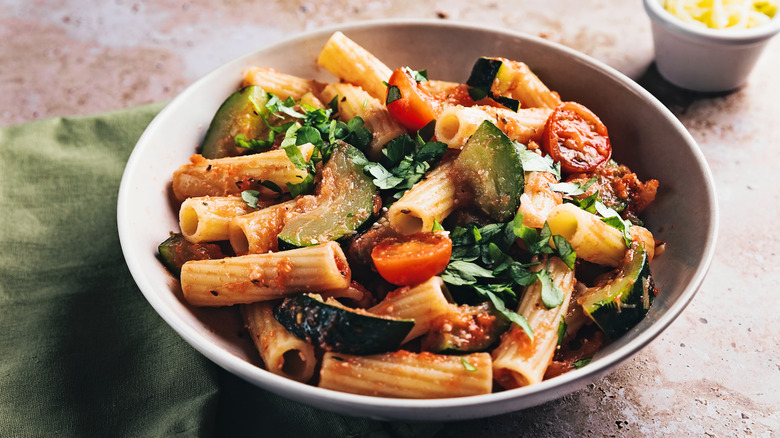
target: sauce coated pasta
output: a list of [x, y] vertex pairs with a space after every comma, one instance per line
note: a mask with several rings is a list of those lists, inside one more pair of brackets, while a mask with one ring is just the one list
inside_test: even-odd
[[318, 63], [338, 79], [328, 84], [258, 66], [247, 70], [241, 87], [218, 109], [199, 151], [173, 174], [173, 192], [181, 203], [180, 231], [159, 245], [160, 258], [180, 280], [183, 296], [192, 306], [236, 306], [267, 370], [288, 378], [329, 389], [383, 397], [434, 398], [476, 395], [534, 384], [587, 364], [603, 344], [625, 333], [647, 314], [656, 292], [649, 265], [662, 248], [638, 216], [655, 198], [658, 181], [641, 181], [629, 168], [614, 161], [607, 127], [590, 109], [553, 91], [521, 60], [480, 57], [462, 83], [439, 81], [407, 66], [389, 66], [338, 31], [319, 53]]

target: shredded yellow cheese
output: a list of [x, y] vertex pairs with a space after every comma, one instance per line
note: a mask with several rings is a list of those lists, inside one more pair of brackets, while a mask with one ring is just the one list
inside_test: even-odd
[[716, 29], [747, 29], [767, 23], [775, 16], [778, 6], [776, 0], [756, 1], [750, 0], [664, 0], [665, 9], [682, 20], [690, 23]]

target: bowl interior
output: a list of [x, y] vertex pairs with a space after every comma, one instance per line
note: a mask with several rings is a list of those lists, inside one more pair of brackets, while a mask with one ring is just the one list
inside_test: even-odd
[[330, 81], [335, 79], [316, 65], [316, 55], [335, 27], [307, 33], [237, 59], [213, 71], [183, 92], [154, 119], [136, 145], [123, 175], [118, 202], [119, 237], [130, 271], [142, 292], [161, 317], [189, 343], [219, 365], [254, 384], [294, 400], [342, 413], [388, 419], [423, 420], [484, 417], [536, 405], [572, 392], [600, 376], [650, 342], [683, 310], [700, 284], [711, 259], [718, 222], [712, 178], [697, 145], [675, 117], [651, 95], [630, 80], [606, 66], [566, 48], [533, 37], [450, 22], [426, 21], [384, 21], [359, 23], [338, 28], [393, 68], [407, 65], [416, 69], [427, 69], [430, 78], [465, 82], [475, 60], [481, 56], [500, 56], [525, 62], [552, 89], [558, 91], [563, 99], [581, 102], [600, 116], [609, 129], [616, 159], [630, 166], [643, 179], [654, 178], [661, 181], [658, 199], [643, 217], [656, 238], [667, 242], [667, 251], [652, 264], [653, 273], [661, 292], [646, 319], [624, 336], [611, 344], [588, 366], [535, 386], [481, 396], [439, 400], [400, 400], [351, 395], [308, 386], [273, 375], [255, 365], [260, 361], [251, 344], [239, 335], [242, 326], [234, 309], [192, 309], [184, 303], [177, 285], [155, 257], [157, 245], [178, 228], [177, 213], [172, 207], [169, 196], [171, 174], [193, 154], [218, 106], [239, 84], [244, 67], [260, 65], [308, 78]]

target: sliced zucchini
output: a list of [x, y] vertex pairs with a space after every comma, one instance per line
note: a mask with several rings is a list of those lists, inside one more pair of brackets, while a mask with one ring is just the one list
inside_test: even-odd
[[473, 190], [477, 205], [494, 220], [504, 222], [512, 219], [517, 212], [524, 186], [524, 174], [519, 147], [490, 121], [484, 121], [466, 143], [454, 163], [455, 171], [464, 178]]
[[274, 317], [291, 333], [309, 343], [328, 351], [351, 354], [365, 355], [382, 353], [397, 350], [414, 325], [413, 320], [395, 319], [390, 317], [375, 315], [361, 309], [350, 309], [331, 298], [327, 302], [323, 302], [321, 296], [314, 294], [301, 294], [285, 298], [283, 302], [274, 308]]
[[201, 155], [209, 159], [240, 155], [247, 150], [236, 146], [235, 139], [237, 135], [243, 134], [247, 140], [264, 140], [269, 130], [262, 116], [269, 111], [265, 106], [268, 101], [268, 96], [263, 88], [253, 85], [245, 87], [229, 96], [216, 112], [206, 133], [201, 149]]
[[655, 286], [649, 268], [649, 258], [643, 244], [635, 239], [615, 272], [615, 276], [605, 284], [587, 289], [580, 300], [584, 311], [599, 327], [608, 336], [613, 339], [619, 337], [633, 327], [646, 315], [655, 295]]
[[377, 190], [370, 177], [363, 172], [363, 163], [368, 162], [362, 152], [349, 144], [341, 144], [335, 148], [328, 162], [323, 169], [323, 176], [317, 201], [317, 206], [313, 209], [298, 215], [287, 222], [278, 236], [280, 249], [308, 246], [338, 239], [355, 231], [373, 216], [374, 200]]
[[200, 260], [224, 258], [225, 256], [219, 246], [215, 244], [205, 243], [194, 243], [189, 241], [179, 233], [172, 233], [168, 239], [159, 244], [158, 248], [159, 258], [167, 269], [171, 272], [177, 275], [180, 273], [181, 267], [185, 262], [192, 260]]
[[506, 92], [507, 85], [512, 83], [514, 73], [510, 67], [500, 59], [483, 57], [478, 59], [475, 63], [466, 84], [472, 88], [469, 93], [474, 100], [478, 100], [485, 97], [490, 97], [499, 103], [515, 111], [519, 109], [519, 101], [501, 95]]
[[501, 315], [488, 301], [475, 306], [467, 305], [453, 306], [455, 312], [437, 318], [428, 332], [422, 339], [422, 350], [440, 353], [468, 353], [482, 351], [486, 351], [499, 341], [500, 337], [509, 327], [510, 321]]

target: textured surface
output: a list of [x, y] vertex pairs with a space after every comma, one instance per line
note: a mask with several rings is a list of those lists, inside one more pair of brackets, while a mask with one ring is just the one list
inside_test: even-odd
[[639, 0], [615, 1], [532, 0], [513, 4], [490, 1], [334, 1], [327, 2], [226, 0], [219, 2], [143, 1], [44, 1], [1, 0], [0, 9], [0, 126], [55, 116], [91, 113], [170, 99], [198, 77], [240, 54], [308, 29], [356, 20], [405, 17], [451, 19], [514, 29], [559, 42], [596, 58], [631, 76], [662, 100], [681, 120], [701, 146], [716, 179], [721, 212], [720, 237], [713, 266], [698, 295], [678, 320], [647, 348], [606, 377], [570, 396], [532, 409], [489, 419], [446, 424], [444, 432], [486, 436], [771, 436], [780, 428], [780, 351], [777, 286], [780, 281], [779, 237], [768, 230], [779, 210], [780, 150], [773, 134], [780, 115], [780, 87], [776, 75], [780, 68], [780, 38], [772, 41], [745, 88], [729, 94], [701, 95], [673, 88], [660, 79], [654, 69], [650, 27]]

